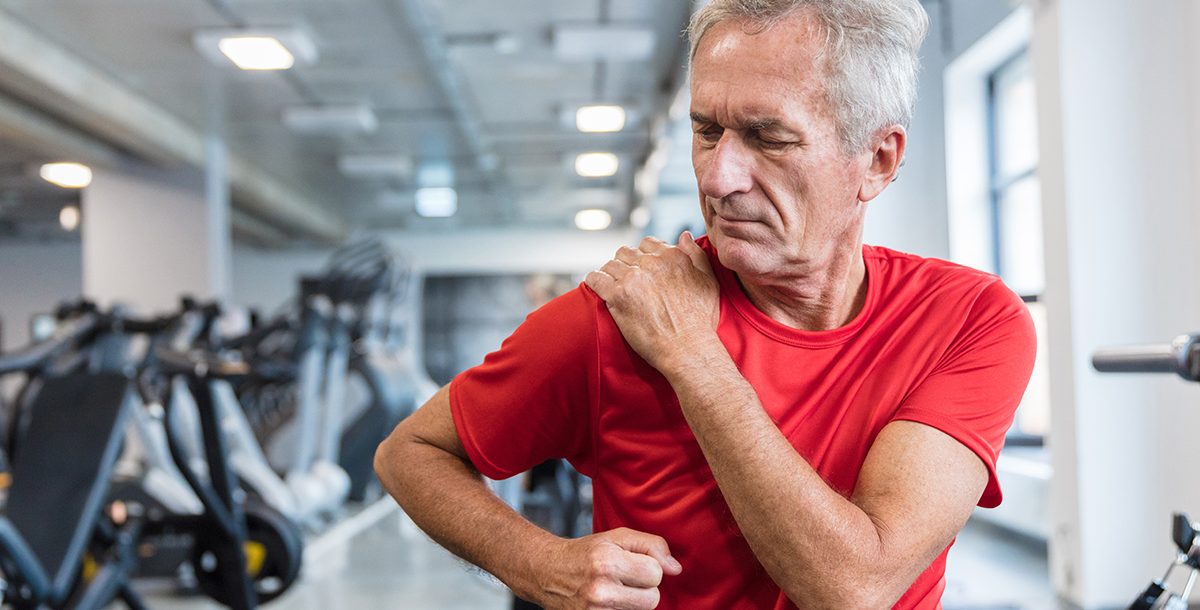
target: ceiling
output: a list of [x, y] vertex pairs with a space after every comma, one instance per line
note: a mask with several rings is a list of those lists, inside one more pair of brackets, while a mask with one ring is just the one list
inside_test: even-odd
[[[0, 45], [0, 101], [45, 120], [50, 135], [18, 137], [0, 121], [0, 227], [54, 222], [60, 207], [75, 196], [39, 182], [29, 168], [75, 149], [55, 146], [65, 140], [152, 163], [201, 165], [203, 159], [170, 142], [150, 142], [168, 130], [137, 130], [142, 114], [200, 136], [222, 132], [230, 152], [247, 168], [238, 179], [263, 181], [292, 195], [286, 205], [313, 207], [313, 219], [335, 218], [345, 234], [361, 228], [433, 229], [478, 226], [570, 226], [576, 210], [606, 206], [620, 224], [638, 202], [634, 176], [666, 132], [665, 115], [682, 83], [685, 51], [681, 34], [692, 8], [691, 0], [504, 0], [8, 0], [0, 0], [0, 21], [60, 52], [59, 63]], [[197, 52], [192, 35], [207, 28], [302, 27], [318, 45], [319, 60], [285, 72], [253, 73], [214, 63]], [[386, 178], [349, 178], [338, 170], [339, 155], [403, 155], [416, 168], [431, 165], [452, 168], [460, 212], [448, 219], [420, 219], [412, 210], [417, 171]], [[641, 60], [561, 59], [555, 52], [552, 32], [557, 25], [645, 26], [654, 32], [653, 54]], [[379, 127], [371, 134], [324, 136], [292, 133], [281, 120], [286, 107], [361, 104], [374, 110]], [[304, 223], [263, 202], [281, 190], [234, 184], [234, 204], [244, 220], [273, 226], [287, 239], [313, 238]], [[581, 103], [618, 102], [630, 111], [630, 123], [618, 134], [581, 134], [563, 117]], [[622, 159], [621, 171], [614, 178], [582, 179], [570, 169], [575, 154], [593, 150], [612, 151]], [[62, 64], [87, 83], [103, 82], [125, 102], [102, 107], [100, 98], [51, 82]]]

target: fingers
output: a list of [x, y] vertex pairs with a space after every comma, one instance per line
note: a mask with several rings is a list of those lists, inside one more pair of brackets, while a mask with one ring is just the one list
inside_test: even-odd
[[636, 265], [638, 260], [642, 253], [638, 250], [627, 246], [623, 246], [616, 251], [615, 259], [629, 265]]
[[583, 593], [589, 608], [602, 608], [616, 610], [651, 610], [657, 607], [660, 601], [660, 593], [657, 588], [634, 589], [610, 582], [597, 582]]
[[616, 288], [616, 280], [610, 275], [602, 271], [597, 270], [588, 273], [585, 279], [586, 285], [604, 299], [613, 294]]
[[600, 270], [612, 277], [617, 281], [621, 281], [633, 271], [634, 267], [620, 260], [611, 260], [602, 266]]
[[607, 263], [599, 270], [590, 272], [585, 278], [585, 283], [600, 296], [606, 298], [612, 294], [616, 288], [618, 282], [628, 276], [632, 272], [633, 267], [618, 260], [612, 260]]
[[695, 267], [711, 275], [712, 272], [710, 263], [707, 255], [704, 251], [695, 241], [690, 231], [684, 231], [681, 235], [677, 246], [689, 257]]
[[670, 575], [679, 575], [682, 571], [682, 567], [679, 563], [671, 554], [666, 540], [659, 536], [624, 528], [611, 531], [610, 540], [625, 550], [634, 553], [650, 556], [659, 563], [664, 573]]
[[641, 242], [638, 249], [642, 252], [650, 254], [657, 254], [669, 249], [671, 246], [663, 241], [651, 236], [646, 236]]

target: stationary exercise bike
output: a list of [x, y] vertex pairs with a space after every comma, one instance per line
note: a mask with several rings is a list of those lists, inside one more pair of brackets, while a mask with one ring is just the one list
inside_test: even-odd
[[[1130, 606], [1128, 610], [1186, 610], [1191, 593], [1200, 575], [1200, 534], [1197, 527], [1185, 513], [1175, 513], [1172, 522], [1172, 539], [1179, 552], [1162, 578], [1152, 581]], [[1191, 382], [1200, 382], [1200, 333], [1178, 336], [1171, 344], [1159, 345], [1107, 348], [1097, 351], [1093, 357], [1093, 365], [1097, 371], [1105, 373], [1173, 373]], [[1170, 577], [1176, 569], [1189, 570], [1189, 576], [1182, 590], [1178, 594], [1170, 590]]]

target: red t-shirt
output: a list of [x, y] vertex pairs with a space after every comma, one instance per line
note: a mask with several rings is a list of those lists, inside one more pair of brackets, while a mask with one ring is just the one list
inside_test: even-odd
[[[472, 462], [484, 475], [497, 479], [513, 476], [549, 458], [564, 457], [593, 480], [595, 531], [626, 527], [663, 536], [684, 568], [682, 575], [663, 579], [661, 609], [795, 609], [765, 571], [745, 541], [682, 414], [671, 385], [628, 346], [600, 297], [583, 285], [534, 312], [483, 364], [461, 374], [451, 384], [450, 397], [456, 429]], [[945, 432], [976, 453], [987, 466], [990, 478], [978, 505], [992, 508], [1002, 501], [994, 464], [1030, 375], [1036, 339], [1030, 318], [1021, 300], [994, 276], [940, 260], [927, 259], [878, 247], [863, 246], [868, 286], [864, 308], [848, 325], [829, 331], [801, 331], [776, 322], [754, 307], [731, 272], [721, 267], [709, 242], [702, 238], [721, 287], [720, 339], [782, 433], [832, 488], [849, 498], [873, 440], [888, 423], [899, 420], [917, 421]], [[947, 548], [914, 583], [895, 607], [922, 610], [940, 608]]]

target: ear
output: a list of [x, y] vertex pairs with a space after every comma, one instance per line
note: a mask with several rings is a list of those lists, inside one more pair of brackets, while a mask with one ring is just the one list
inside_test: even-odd
[[876, 139], [869, 165], [864, 175], [863, 182], [859, 192], [859, 200], [864, 203], [872, 200], [880, 194], [896, 177], [906, 149], [907, 133], [903, 126], [894, 125], [880, 132], [882, 136]]

